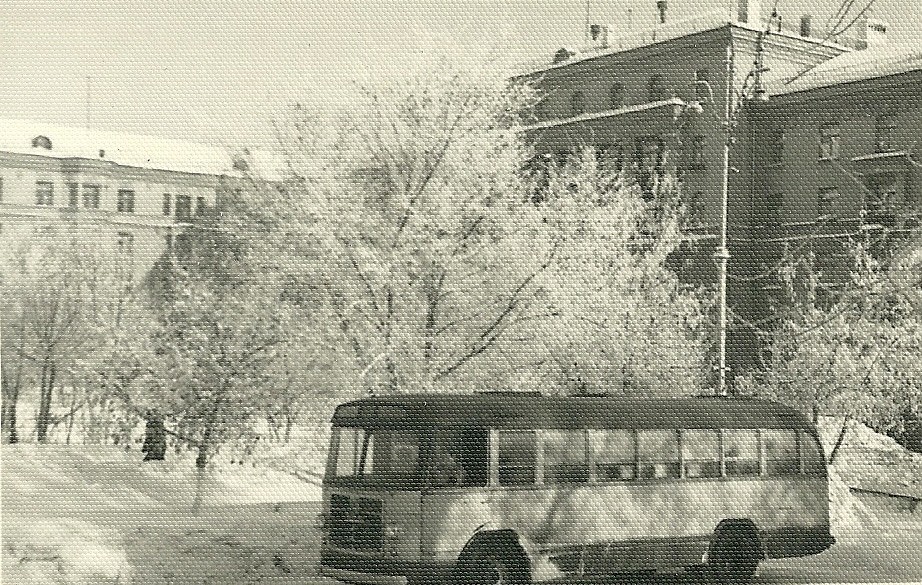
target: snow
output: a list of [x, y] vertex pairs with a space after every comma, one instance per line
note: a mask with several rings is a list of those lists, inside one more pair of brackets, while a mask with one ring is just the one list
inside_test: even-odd
[[319, 511], [320, 485], [310, 476], [252, 464], [234, 465], [223, 459], [205, 474], [203, 508], [198, 516], [191, 513], [197, 479], [191, 456], [168, 455], [166, 463], [140, 463], [140, 454], [113, 447], [19, 444], [2, 446], [3, 583], [51, 585], [79, 585], [101, 583], [175, 583], [229, 582], [229, 575], [247, 575], [246, 583], [264, 579], [279, 583], [315, 572], [316, 520]]

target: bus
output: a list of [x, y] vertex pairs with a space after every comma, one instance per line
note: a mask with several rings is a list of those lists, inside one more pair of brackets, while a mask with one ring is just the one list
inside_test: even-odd
[[686, 569], [709, 581], [724, 584], [749, 583], [760, 560], [818, 554], [836, 542], [830, 534], [826, 461], [815, 427], [802, 413], [769, 401], [731, 397], [636, 399], [617, 397], [557, 397], [518, 393], [490, 393], [469, 395], [417, 394], [365, 398], [336, 407], [322, 497], [321, 573], [342, 581], [371, 584], [568, 582], [629, 573]]

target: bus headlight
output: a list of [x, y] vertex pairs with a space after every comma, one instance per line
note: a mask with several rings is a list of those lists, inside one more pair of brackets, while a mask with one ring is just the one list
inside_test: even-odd
[[386, 538], [393, 539], [399, 538], [403, 533], [403, 528], [400, 524], [394, 523], [389, 523], [384, 526], [384, 535]]

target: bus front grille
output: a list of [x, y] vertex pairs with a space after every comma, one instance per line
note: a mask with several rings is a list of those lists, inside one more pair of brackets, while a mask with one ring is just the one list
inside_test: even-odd
[[332, 494], [330, 499], [329, 528], [329, 537], [331, 544], [339, 548], [367, 552], [376, 552], [381, 550], [383, 538], [382, 511], [382, 502], [376, 499], [361, 497], [354, 497], [338, 494]]

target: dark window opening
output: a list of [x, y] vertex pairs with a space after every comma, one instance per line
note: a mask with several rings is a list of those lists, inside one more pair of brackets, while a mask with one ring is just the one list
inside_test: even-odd
[[79, 185], [76, 183], [67, 183], [69, 195], [68, 207], [75, 208], [79, 207]]
[[576, 116], [583, 114], [586, 110], [586, 99], [584, 91], [575, 91], [571, 98], [571, 115]]
[[624, 106], [625, 96], [625, 88], [623, 83], [617, 82], [612, 84], [609, 94], [609, 104], [611, 109], [618, 109]]
[[117, 193], [117, 211], [121, 212], [132, 213], [134, 212], [135, 204], [135, 193], [133, 190], [125, 189], [120, 189]]
[[97, 184], [83, 184], [82, 188], [83, 194], [83, 206], [86, 208], [94, 208], [98, 209], [100, 206], [100, 201], [101, 187]]
[[53, 183], [49, 181], [36, 181], [36, 205], [43, 206], [53, 206]]
[[710, 80], [708, 68], [697, 69], [695, 73], [695, 99], [700, 102], [706, 102], [711, 101], [710, 89], [709, 82]]
[[885, 114], [877, 117], [875, 125], [875, 152], [880, 153], [889, 152], [894, 150], [894, 133], [896, 129], [896, 117], [890, 114]]
[[839, 125], [835, 123], [821, 125], [819, 132], [819, 158], [822, 160], [838, 159], [840, 152], [840, 136]]
[[171, 196], [168, 192], [163, 194], [162, 209], [162, 213], [164, 216], [168, 216], [172, 214], [171, 201]]
[[819, 189], [818, 194], [817, 208], [818, 210], [817, 214], [819, 219], [834, 217], [838, 210], [838, 202], [840, 195], [837, 187], [828, 187]]
[[192, 216], [192, 206], [191, 197], [186, 195], [177, 195], [175, 198], [175, 216], [177, 221], [190, 221]]
[[647, 91], [647, 102], [653, 102], [662, 101], [668, 98], [666, 87], [663, 82], [663, 79], [661, 75], [654, 75], [648, 80]]

